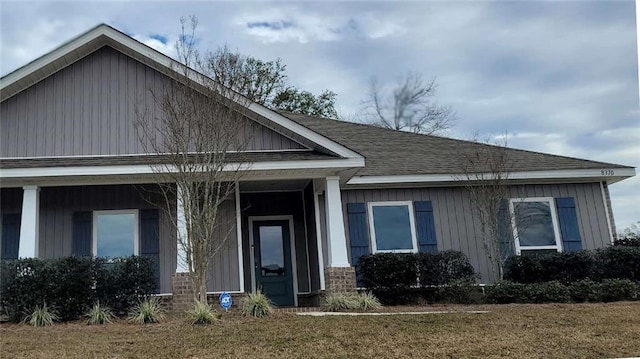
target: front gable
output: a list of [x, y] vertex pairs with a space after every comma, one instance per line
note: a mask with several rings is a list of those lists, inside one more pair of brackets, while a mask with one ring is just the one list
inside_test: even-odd
[[[171, 78], [182, 78], [173, 70], [178, 64], [174, 60], [106, 25], [100, 25], [0, 79], [0, 119], [0, 158], [80, 156], [114, 156], [144, 154], [134, 126], [136, 107], [156, 110], [149, 88], [159, 89]], [[257, 103], [250, 103], [248, 119], [252, 124], [251, 142], [247, 150], [252, 152], [297, 151], [314, 151], [332, 156], [337, 159], [353, 159], [358, 167], [364, 164], [362, 156], [348, 148]], [[187, 78], [197, 84], [199, 77], [195, 71], [188, 69]]]
[[[0, 106], [1, 123], [0, 128], [0, 157], [47, 157], [145, 154], [135, 127], [136, 117], [136, 108], [148, 108], [157, 110], [149, 89], [162, 87], [169, 80], [167, 76], [108, 46], [105, 46], [2, 102]], [[303, 150], [307, 147], [265, 126], [254, 123], [248, 151]]]

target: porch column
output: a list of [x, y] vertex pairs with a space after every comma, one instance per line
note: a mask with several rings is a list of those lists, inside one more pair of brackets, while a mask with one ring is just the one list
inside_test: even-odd
[[176, 273], [188, 273], [188, 268], [187, 257], [185, 249], [181, 242], [186, 241], [187, 239], [186, 220], [184, 210], [184, 192], [181, 186], [177, 185], [177, 190], [176, 194], [177, 200], [176, 216], [177, 238], [177, 254], [176, 261], [177, 259]]
[[180, 185], [176, 184], [176, 232], [177, 238], [176, 244], [177, 248], [176, 255], [176, 272], [172, 277], [172, 309], [177, 312], [184, 312], [193, 306], [194, 291], [189, 274], [186, 252], [181, 242], [187, 240], [186, 219], [184, 209], [184, 190]]
[[38, 258], [39, 236], [39, 196], [40, 188], [37, 186], [25, 186], [23, 189], [23, 197], [21, 217], [20, 234], [18, 257], [21, 258]]
[[325, 197], [326, 219], [328, 251], [328, 261], [329, 267], [349, 267], [350, 265], [348, 260], [346, 240], [344, 223], [341, 197], [339, 181], [339, 177], [326, 177]]
[[324, 269], [325, 279], [325, 288], [327, 292], [346, 292], [356, 290], [355, 269], [349, 264], [341, 198], [339, 177], [327, 177], [325, 185], [325, 202], [328, 254], [328, 267]]

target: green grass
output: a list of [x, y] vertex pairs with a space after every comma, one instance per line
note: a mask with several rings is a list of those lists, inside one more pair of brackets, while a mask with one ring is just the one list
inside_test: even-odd
[[[605, 304], [484, 305], [472, 309], [489, 310], [486, 314], [463, 313], [415, 315], [339, 317], [305, 317], [276, 311], [270, 317], [259, 320], [241, 315], [237, 309], [224, 314], [214, 326], [193, 326], [184, 320], [184, 314], [168, 316], [165, 322], [151, 326], [136, 325], [124, 320], [117, 320], [106, 326], [87, 326], [83, 321], [40, 328], [14, 324], [0, 324], [0, 358], [178, 358], [258, 357], [281, 358], [368, 358], [389, 357], [450, 358], [593, 358], [637, 356], [640, 352], [640, 343], [637, 339], [640, 328], [640, 302], [621, 302]], [[460, 305], [434, 308], [442, 310], [460, 310]], [[385, 311], [402, 310], [407, 308], [386, 308]]]

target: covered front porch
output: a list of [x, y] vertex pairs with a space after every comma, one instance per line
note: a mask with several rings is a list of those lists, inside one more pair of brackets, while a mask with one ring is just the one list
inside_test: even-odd
[[[341, 173], [307, 170], [305, 177], [282, 173], [258, 176], [254, 173], [235, 186], [235, 196], [223, 204], [224, 216], [234, 227], [222, 250], [213, 258], [208, 274], [208, 294], [215, 294], [225, 291], [235, 295], [262, 289], [278, 306], [304, 306], [317, 304], [318, 293], [331, 288], [355, 287], [355, 277], [349, 263], [340, 194]], [[183, 278], [186, 271], [176, 239], [178, 231], [172, 218], [181, 216], [176, 206], [167, 210], [166, 202], [155, 190], [149, 176], [118, 178], [111, 176], [93, 176], [81, 178], [56, 178], [4, 181], [0, 193], [1, 224], [0, 249], [3, 259], [22, 258], [56, 258], [77, 255], [112, 256], [138, 255], [151, 256], [157, 261], [159, 288], [159, 295], [176, 297], [175, 278]], [[344, 272], [351, 275], [346, 285]]]

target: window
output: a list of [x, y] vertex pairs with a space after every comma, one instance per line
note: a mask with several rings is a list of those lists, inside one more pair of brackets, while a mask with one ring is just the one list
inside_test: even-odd
[[109, 258], [138, 255], [138, 210], [115, 210], [113, 211], [95, 211], [93, 215], [93, 255], [99, 257], [111, 257]]
[[417, 244], [412, 203], [410, 202], [371, 202], [369, 205], [369, 221], [373, 253], [380, 252], [394, 252], [398, 253], [409, 252], [417, 252]]
[[553, 198], [519, 198], [510, 200], [510, 209], [512, 221], [512, 227], [515, 240], [516, 253], [519, 255], [525, 255], [537, 253], [557, 252], [561, 250], [561, 245], [557, 215]]

